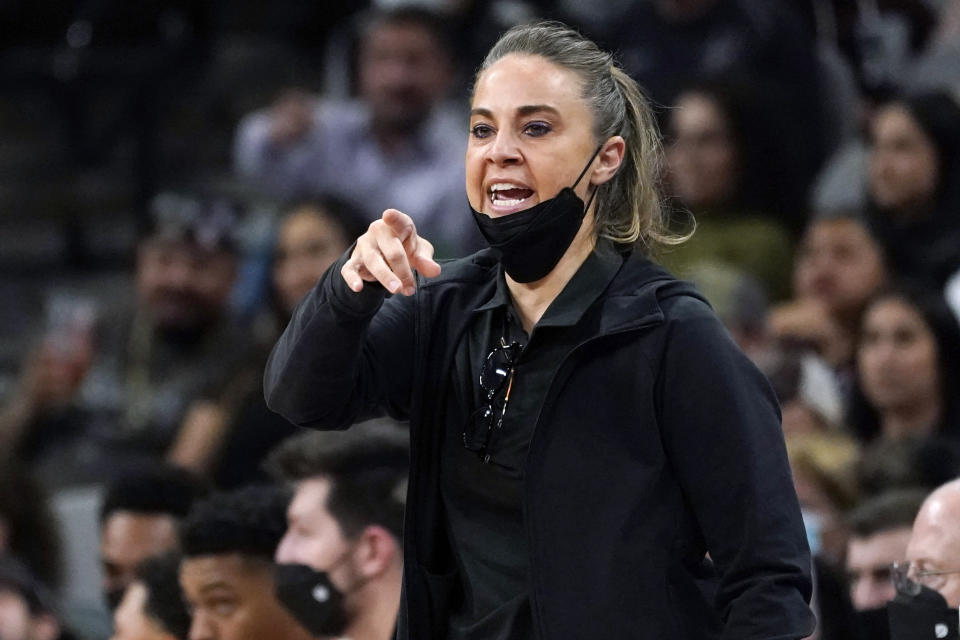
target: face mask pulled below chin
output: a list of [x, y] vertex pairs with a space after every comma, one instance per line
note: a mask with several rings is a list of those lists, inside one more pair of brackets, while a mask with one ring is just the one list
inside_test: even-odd
[[[491, 248], [499, 252], [501, 264], [508, 275], [517, 282], [526, 283], [540, 280], [553, 270], [569, 247], [580, 228], [590, 203], [585, 204], [576, 194], [574, 189], [586, 173], [599, 151], [599, 146], [573, 185], [562, 189], [555, 197], [524, 210], [504, 216], [493, 218], [471, 208], [475, 222]], [[596, 187], [591, 197], [596, 194]]]
[[328, 573], [314, 570], [310, 566], [295, 564], [281, 564], [276, 566], [275, 577], [275, 593], [278, 600], [313, 637], [338, 637], [345, 631], [348, 621], [344, 603], [344, 594], [331, 582]]
[[887, 604], [891, 640], [955, 640], [960, 637], [958, 633], [958, 611], [948, 607], [944, 598], [937, 592], [922, 585], [920, 592], [914, 596], [898, 593], [895, 599]]

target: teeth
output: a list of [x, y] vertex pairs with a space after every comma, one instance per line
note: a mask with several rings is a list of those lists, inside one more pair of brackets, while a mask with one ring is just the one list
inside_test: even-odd
[[514, 184], [510, 183], [497, 183], [492, 185], [489, 189], [490, 193], [494, 193], [501, 190], [518, 189], [523, 189], [528, 188], [521, 185]]
[[497, 205], [506, 206], [514, 206], [519, 204], [525, 200], [509, 199], [511, 200], [503, 199], [496, 199], [495, 201]]

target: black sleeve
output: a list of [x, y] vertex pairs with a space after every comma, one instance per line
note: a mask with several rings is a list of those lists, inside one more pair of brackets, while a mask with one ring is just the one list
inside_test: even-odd
[[408, 419], [414, 342], [413, 297], [388, 295], [380, 284], [365, 282], [361, 292], [352, 292], [339, 273], [350, 254], [349, 250], [326, 273], [314, 289], [300, 302], [283, 334], [272, 350], [264, 376], [264, 392], [268, 407], [298, 425], [326, 429], [344, 429], [360, 419], [385, 411], [396, 419]]
[[814, 620], [808, 605], [812, 591], [810, 554], [786, 455], [778, 404], [767, 381], [739, 349], [704, 304], [689, 297], [676, 305], [688, 308], [682, 319], [670, 322], [660, 380], [662, 431], [665, 448], [685, 495], [691, 505], [710, 554], [721, 576], [715, 604], [724, 624], [724, 640], [783, 640], [804, 638], [814, 631]]

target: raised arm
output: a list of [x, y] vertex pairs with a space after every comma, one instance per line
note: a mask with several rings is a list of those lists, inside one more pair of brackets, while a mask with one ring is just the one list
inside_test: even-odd
[[[399, 211], [388, 210], [357, 241], [352, 249], [330, 268], [318, 284], [298, 306], [289, 324], [272, 352], [265, 371], [264, 390], [268, 406], [296, 424], [327, 429], [345, 428], [367, 414], [382, 410], [399, 419], [406, 419], [409, 406], [411, 370], [413, 359], [413, 312], [415, 289], [414, 268], [427, 277], [439, 275], [440, 267], [432, 259], [432, 244], [417, 235], [412, 219]], [[387, 299], [387, 292], [398, 294]]]

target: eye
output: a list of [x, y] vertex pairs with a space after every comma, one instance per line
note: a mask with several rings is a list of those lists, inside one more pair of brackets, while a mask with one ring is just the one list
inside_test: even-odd
[[552, 127], [548, 124], [544, 122], [536, 121], [538, 122], [532, 122], [525, 125], [523, 131], [528, 135], [535, 137], [540, 137], [552, 131]]
[[479, 123], [475, 125], [470, 129], [471, 135], [476, 138], [481, 139], [489, 137], [493, 133], [493, 129], [489, 124]]

